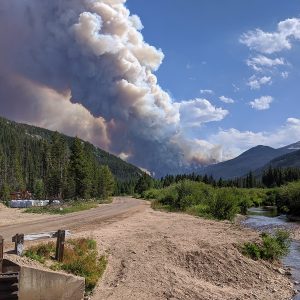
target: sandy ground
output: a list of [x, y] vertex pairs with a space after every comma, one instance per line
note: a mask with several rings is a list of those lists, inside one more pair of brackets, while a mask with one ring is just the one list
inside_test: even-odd
[[261, 261], [257, 262], [247, 258], [240, 254], [237, 247], [245, 241], [257, 238], [257, 233], [241, 228], [228, 222], [215, 222], [186, 215], [152, 211], [149, 206], [144, 212], [136, 214], [128, 218], [101, 228], [93, 229], [82, 232], [77, 236], [90, 236], [97, 240], [100, 251], [108, 253], [109, 257], [109, 264], [104, 276], [92, 296], [92, 300], [108, 299], [113, 300], [128, 299], [204, 299], [260, 299], [277, 300], [291, 299], [293, 294], [293, 287], [288, 278], [278, 272], [278, 267]]
[[99, 219], [74, 229], [76, 233], [71, 237], [91, 237], [97, 240], [99, 251], [107, 254], [109, 262], [106, 272], [96, 288], [91, 300], [121, 300], [184, 299], [223, 300], [232, 299], [246, 299], [287, 300], [292, 298], [293, 292], [293, 286], [287, 276], [280, 274], [280, 265], [276, 266], [260, 261], [254, 261], [241, 255], [237, 248], [244, 242], [257, 239], [258, 235], [252, 231], [227, 222], [218, 222], [206, 220], [183, 214], [178, 214], [153, 211], [147, 203], [143, 202], [139, 208], [122, 215], [109, 219], [104, 222]]
[[24, 209], [12, 209], [7, 207], [0, 203], [0, 226], [8, 225], [13, 224], [18, 224], [22, 223], [26, 221], [30, 222], [31, 221], [41, 220], [45, 217], [43, 215], [35, 214], [23, 213]]

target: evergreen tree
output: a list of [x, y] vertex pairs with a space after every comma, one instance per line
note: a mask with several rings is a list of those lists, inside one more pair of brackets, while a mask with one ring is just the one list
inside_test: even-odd
[[34, 188], [33, 190], [35, 199], [41, 199], [45, 198], [45, 194], [44, 183], [42, 179], [37, 179], [34, 184]]
[[115, 187], [115, 181], [113, 176], [108, 166], [101, 166], [99, 172], [100, 174], [99, 179], [99, 194], [100, 198], [105, 199], [106, 199], [113, 194]]
[[139, 194], [141, 194], [145, 191], [149, 189], [153, 186], [153, 182], [151, 177], [145, 173], [140, 177], [140, 178], [137, 183], [135, 188], [135, 192]]
[[57, 132], [53, 134], [51, 143], [50, 145], [48, 154], [46, 158], [47, 170], [47, 194], [52, 198], [56, 198], [61, 199], [66, 181], [68, 161], [68, 151], [67, 146], [65, 142]]
[[0, 193], [1, 201], [7, 204], [8, 204], [8, 202], [10, 199], [10, 191], [9, 187], [5, 182], [2, 186]]
[[69, 176], [73, 178], [75, 187], [75, 193], [76, 197], [83, 199], [87, 199], [90, 195], [90, 185], [91, 185], [89, 173], [86, 156], [84, 150], [82, 143], [79, 138], [76, 137], [73, 144], [71, 148], [70, 165], [70, 171]]

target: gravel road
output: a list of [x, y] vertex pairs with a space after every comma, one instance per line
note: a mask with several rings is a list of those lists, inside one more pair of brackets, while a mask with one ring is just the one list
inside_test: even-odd
[[107, 204], [101, 205], [97, 208], [92, 209], [80, 212], [72, 213], [65, 215], [40, 215], [32, 216], [32, 214], [26, 214], [22, 213], [18, 210], [3, 208], [0, 211], [1, 224], [6, 224], [1, 226], [0, 227], [0, 233], [8, 243], [11, 239], [11, 237], [17, 233], [22, 233], [26, 234], [53, 231], [60, 229], [66, 229], [75, 231], [89, 228], [98, 224], [117, 221], [138, 212], [142, 211], [148, 204], [144, 201], [126, 197], [116, 197], [111, 204]]

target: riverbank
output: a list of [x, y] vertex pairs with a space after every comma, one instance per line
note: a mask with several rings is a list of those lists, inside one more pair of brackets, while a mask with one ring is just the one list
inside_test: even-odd
[[248, 241], [258, 239], [258, 233], [238, 226], [229, 222], [218, 222], [199, 218], [184, 214], [154, 211], [148, 206], [144, 211], [133, 215], [127, 218], [102, 227], [96, 226], [92, 229], [77, 233], [77, 236], [91, 236], [97, 241], [100, 252], [108, 253], [108, 267], [101, 281], [97, 286], [92, 297], [93, 300], [106, 299], [198, 299], [221, 299], [228, 300], [259, 299], [290, 300], [293, 295], [293, 286], [288, 278], [280, 272], [280, 265], [275, 265], [262, 261], [255, 261], [242, 255], [239, 251], [239, 246]]

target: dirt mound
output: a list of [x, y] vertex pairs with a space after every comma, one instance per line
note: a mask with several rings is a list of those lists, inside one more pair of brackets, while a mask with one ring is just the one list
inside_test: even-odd
[[268, 299], [277, 300], [291, 299], [293, 292], [292, 285], [288, 278], [276, 271], [275, 267], [262, 261], [257, 262], [243, 256], [238, 250], [238, 246], [247, 240], [256, 239], [257, 234], [247, 229], [242, 229], [227, 222], [217, 222], [205, 220], [186, 215], [156, 212], [148, 208], [145, 212], [136, 214], [129, 218], [101, 228], [79, 234], [97, 238], [100, 250], [106, 250], [109, 255], [109, 263], [108, 268], [102, 280], [97, 287], [93, 296], [92, 300], [109, 299], [140, 299], [216, 299]]

